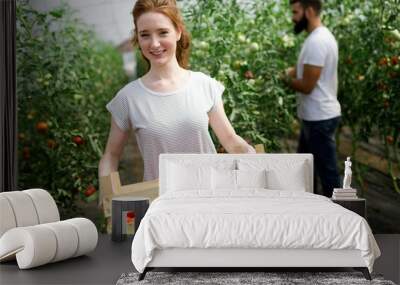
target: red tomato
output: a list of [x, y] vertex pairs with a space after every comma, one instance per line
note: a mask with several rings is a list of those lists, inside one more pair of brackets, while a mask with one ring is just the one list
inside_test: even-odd
[[89, 185], [86, 189], [84, 193], [85, 196], [88, 197], [95, 193], [96, 192], [96, 188], [92, 185]]
[[397, 56], [393, 56], [391, 59], [391, 64], [393, 65], [397, 65], [399, 61], [399, 58]]
[[56, 141], [52, 139], [48, 139], [47, 141], [47, 145], [50, 149], [54, 149], [56, 146]]
[[24, 147], [22, 153], [23, 153], [23, 157], [26, 161], [27, 160], [30, 158], [30, 151], [29, 147]]
[[392, 136], [388, 135], [387, 137], [386, 135], [386, 142], [391, 145], [394, 143], [394, 138]]
[[48, 124], [46, 122], [42, 121], [41, 121], [37, 123], [36, 126], [36, 130], [40, 133], [46, 133], [48, 130]]
[[386, 57], [384, 57], [380, 59], [378, 63], [380, 66], [386, 66], [388, 63], [388, 61]]
[[80, 136], [73, 136], [72, 140], [76, 145], [80, 145], [84, 144], [84, 141], [82, 137]]

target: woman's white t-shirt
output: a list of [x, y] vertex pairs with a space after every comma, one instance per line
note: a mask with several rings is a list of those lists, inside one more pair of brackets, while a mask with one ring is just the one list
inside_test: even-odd
[[163, 93], [155, 92], [147, 88], [140, 79], [131, 82], [122, 88], [106, 107], [111, 114], [115, 122], [121, 130], [134, 129], [139, 149], [144, 160], [144, 181], [155, 179], [159, 176], [158, 166], [159, 154], [164, 153], [217, 153], [208, 130], [209, 120], [208, 113], [220, 102], [224, 87], [221, 83], [203, 73], [190, 71], [189, 79], [182, 88], [173, 92]]

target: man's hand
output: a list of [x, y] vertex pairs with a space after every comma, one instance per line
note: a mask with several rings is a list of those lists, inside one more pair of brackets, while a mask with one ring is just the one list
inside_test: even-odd
[[285, 70], [285, 74], [287, 77], [296, 78], [296, 71], [295, 67], [290, 67]]
[[280, 77], [281, 79], [286, 85], [291, 86], [291, 84], [292, 80], [296, 78], [296, 71], [295, 67], [289, 67], [282, 73]]
[[315, 87], [318, 81], [322, 71], [322, 67], [305, 64], [303, 74], [301, 79], [296, 78], [296, 68], [290, 68], [286, 69], [285, 73], [286, 77], [282, 80], [290, 87], [296, 91], [301, 93], [305, 95], [309, 95]]

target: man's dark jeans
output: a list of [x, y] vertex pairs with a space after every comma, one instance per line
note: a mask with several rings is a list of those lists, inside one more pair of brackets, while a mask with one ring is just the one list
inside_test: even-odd
[[316, 177], [319, 176], [322, 186], [324, 195], [328, 197], [332, 197], [333, 188], [340, 188], [340, 179], [338, 174], [337, 165], [336, 150], [335, 133], [340, 121], [340, 116], [332, 119], [317, 121], [302, 121], [301, 131], [297, 153], [312, 153], [314, 157], [314, 193], [316, 193]]

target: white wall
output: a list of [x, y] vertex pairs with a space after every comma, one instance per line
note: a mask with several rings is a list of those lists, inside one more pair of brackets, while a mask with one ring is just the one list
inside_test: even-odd
[[29, 0], [30, 5], [35, 9], [42, 11], [47, 11], [57, 7], [64, 2], [66, 3], [76, 11], [76, 16], [92, 28], [101, 39], [108, 41], [116, 45], [118, 45], [125, 40], [130, 38], [133, 27], [133, 21], [131, 15], [131, 13], [135, 0]]

